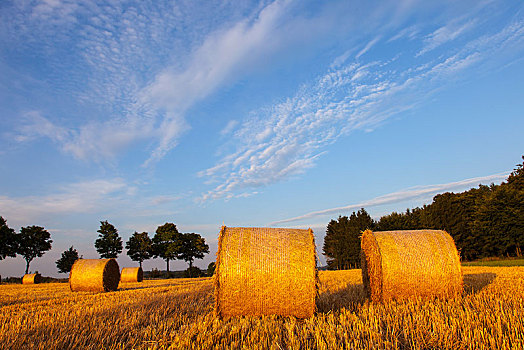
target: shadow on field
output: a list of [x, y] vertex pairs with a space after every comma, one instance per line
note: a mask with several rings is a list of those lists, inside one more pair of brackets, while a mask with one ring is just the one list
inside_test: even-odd
[[343, 308], [354, 310], [358, 309], [366, 300], [363, 284], [349, 284], [344, 288], [342, 288], [335, 291], [326, 291], [320, 294], [317, 303], [317, 308], [318, 312], [324, 313], [337, 311]]
[[494, 273], [478, 273], [476, 274], [466, 274], [463, 276], [464, 286], [464, 290], [466, 294], [470, 294], [477, 293], [493, 282], [497, 275]]

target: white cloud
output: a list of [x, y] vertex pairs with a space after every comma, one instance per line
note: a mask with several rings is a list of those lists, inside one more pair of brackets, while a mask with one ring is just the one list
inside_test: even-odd
[[499, 32], [472, 40], [454, 52], [442, 56], [437, 60], [423, 61], [417, 66], [401, 69], [403, 62], [397, 63], [402, 57], [396, 56], [390, 60], [365, 63], [349, 62], [340, 66], [340, 59], [333, 65], [329, 72], [318, 78], [312, 83], [304, 86], [292, 97], [280, 104], [254, 112], [236, 127], [233, 132], [236, 150], [219, 160], [216, 165], [199, 172], [199, 176], [207, 178], [206, 183], [216, 185], [201, 196], [200, 200], [204, 201], [222, 198], [234, 198], [236, 194], [284, 180], [304, 172], [315, 165], [316, 159], [337, 139], [356, 130], [372, 131], [376, 126], [393, 115], [415, 108], [438, 90], [452, 81], [467, 79], [466, 69], [484, 64], [483, 71], [496, 68], [497, 59], [514, 60], [516, 54], [509, 54], [524, 38], [524, 22], [510, 23]]
[[32, 140], [38, 137], [46, 137], [57, 143], [63, 143], [70, 137], [69, 132], [66, 128], [54, 125], [53, 123], [41, 115], [40, 111], [31, 111], [24, 114], [21, 119], [23, 123], [15, 136], [15, 140], [19, 142], [24, 142]]
[[220, 132], [221, 136], [225, 136], [231, 133], [238, 124], [238, 121], [236, 120], [230, 120], [227, 124]]
[[332, 208], [311, 212], [306, 214], [291, 218], [275, 221], [268, 225], [273, 226], [291, 222], [299, 221], [327, 215], [340, 214], [346, 214], [353, 210], [357, 210], [361, 208], [366, 208], [388, 204], [402, 202], [413, 199], [422, 198], [430, 198], [439, 193], [452, 190], [464, 189], [476, 185], [502, 181], [510, 174], [508, 172], [480, 177], [473, 178], [449, 183], [423, 186], [419, 186], [396, 192], [391, 193], [356, 204], [352, 204], [340, 207]]
[[476, 22], [473, 20], [468, 21], [468, 22], [461, 24], [454, 22], [441, 27], [436, 30], [424, 38], [424, 45], [423, 49], [418, 52], [417, 55], [418, 56], [422, 55], [446, 43], [454, 40], [458, 37], [474, 27]]
[[124, 195], [129, 186], [122, 179], [117, 178], [109, 180], [95, 180], [75, 183], [63, 186], [58, 189], [57, 193], [39, 196], [10, 197], [6, 196], [0, 196], [0, 208], [3, 215], [11, 220], [18, 222], [32, 222], [41, 217], [49, 215], [76, 213], [83, 213], [98, 212], [111, 207], [115, 202], [119, 200], [119, 196]]
[[146, 87], [141, 93], [141, 100], [153, 105], [157, 109], [165, 111], [166, 117], [160, 130], [160, 141], [158, 146], [154, 151], [149, 161], [162, 158], [176, 143], [176, 139], [184, 129], [184, 112], [196, 102], [216, 91], [218, 87], [235, 80], [248, 67], [259, 61], [261, 56], [270, 55], [274, 52], [284, 38], [282, 35], [277, 34], [283, 24], [282, 19], [286, 11], [288, 1], [277, 1], [262, 9], [253, 21], [248, 19], [239, 22], [227, 29], [217, 31], [209, 35], [202, 44], [193, 53], [187, 67], [181, 70], [178, 66], [165, 69], [157, 75], [153, 83]]
[[389, 43], [400, 39], [407, 38], [411, 40], [415, 39], [418, 34], [419, 34], [420, 30], [417, 26], [411, 26], [405, 28], [401, 30], [387, 41]]
[[42, 115], [41, 111], [32, 111], [25, 114], [22, 119], [22, 124], [18, 126], [18, 130], [16, 131], [15, 140], [19, 142], [28, 142], [40, 137], [46, 137], [58, 144], [63, 152], [71, 153], [76, 159], [101, 161], [111, 159], [135, 142], [152, 138], [158, 133], [154, 126], [154, 121], [141, 118], [130, 118], [119, 120], [112, 119], [104, 122], [91, 122], [78, 128], [68, 128], [58, 125]]
[[150, 198], [150, 201], [151, 205], [156, 206], [169, 203], [177, 200], [183, 197], [181, 196], [180, 196], [160, 195]]
[[376, 36], [373, 40], [369, 41], [363, 49], [359, 51], [355, 57], [357, 59], [358, 59], [367, 52], [379, 41], [381, 37], [379, 35], [377, 38]]

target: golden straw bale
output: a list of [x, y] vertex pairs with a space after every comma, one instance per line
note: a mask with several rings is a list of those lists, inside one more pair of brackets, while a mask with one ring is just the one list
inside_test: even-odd
[[22, 280], [22, 284], [36, 284], [41, 283], [42, 278], [40, 274], [38, 273], [34, 273], [36, 274], [26, 274], [24, 275]]
[[74, 264], [70, 272], [69, 281], [70, 287], [72, 291], [81, 291], [94, 292], [113, 291], [117, 290], [120, 278], [120, 272], [118, 264], [115, 259], [78, 259]]
[[215, 273], [214, 277], [215, 289], [215, 311], [219, 316], [226, 317], [244, 315], [271, 315], [294, 316], [298, 318], [306, 318], [312, 316], [316, 309], [317, 285], [316, 254], [314, 239], [312, 230], [276, 228], [256, 228], [228, 227], [222, 226], [219, 238]]
[[141, 267], [137, 267], [133, 268], [131, 267], [127, 267], [122, 269], [120, 277], [120, 282], [142, 282], [143, 280], [143, 271]]
[[438, 230], [419, 230], [374, 232], [367, 230], [363, 233], [361, 243], [362, 275], [365, 291], [372, 301], [382, 301], [392, 299], [402, 299], [415, 296], [426, 297], [447, 297], [457, 295], [463, 291], [463, 281], [459, 256], [452, 237], [444, 231]]

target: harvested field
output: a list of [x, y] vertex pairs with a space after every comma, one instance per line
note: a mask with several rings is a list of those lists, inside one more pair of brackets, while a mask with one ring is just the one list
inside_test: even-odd
[[465, 294], [447, 300], [417, 298], [412, 300], [371, 303], [365, 297], [360, 270], [338, 271], [321, 271], [317, 314], [307, 320], [299, 320], [293, 317], [270, 316], [254, 317], [234, 317], [228, 320], [220, 320], [214, 313], [213, 283], [210, 278], [195, 279], [147, 280], [141, 283], [128, 283], [117, 291], [98, 294], [84, 292], [72, 293], [66, 283], [30, 285], [0, 285], [0, 349], [16, 349], [33, 347], [37, 349], [61, 348], [110, 349], [133, 348], [141, 349], [242, 348], [292, 349], [307, 348], [329, 349], [333, 348], [420, 349], [524, 349], [524, 267], [463, 267]]

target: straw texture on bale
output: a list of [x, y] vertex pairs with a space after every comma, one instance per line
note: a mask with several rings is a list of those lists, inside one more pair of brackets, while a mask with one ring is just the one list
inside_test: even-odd
[[113, 291], [117, 290], [120, 279], [120, 272], [118, 264], [115, 259], [78, 259], [74, 264], [70, 272], [69, 281], [70, 287], [72, 291], [100, 292], [107, 291]]
[[36, 284], [41, 283], [41, 275], [37, 273], [33, 274], [26, 274], [24, 275], [22, 280], [22, 284]]
[[362, 275], [364, 287], [367, 295], [375, 302], [393, 299], [403, 299], [411, 297], [450, 297], [461, 293], [463, 289], [463, 281], [459, 256], [452, 237], [444, 231], [436, 230], [389, 231], [375, 232], [367, 229], [362, 236], [361, 245]]
[[274, 228], [257, 228], [227, 227], [223, 226], [219, 238], [215, 273], [214, 277], [215, 289], [215, 311], [218, 316], [225, 317], [248, 315], [258, 316], [263, 315], [271, 315], [294, 316], [298, 318], [306, 318], [312, 316], [316, 309], [317, 285], [316, 254], [314, 239], [312, 230]]
[[122, 269], [120, 277], [120, 282], [142, 282], [143, 280], [143, 271], [141, 267], [131, 268], [133, 267], [127, 267]]

